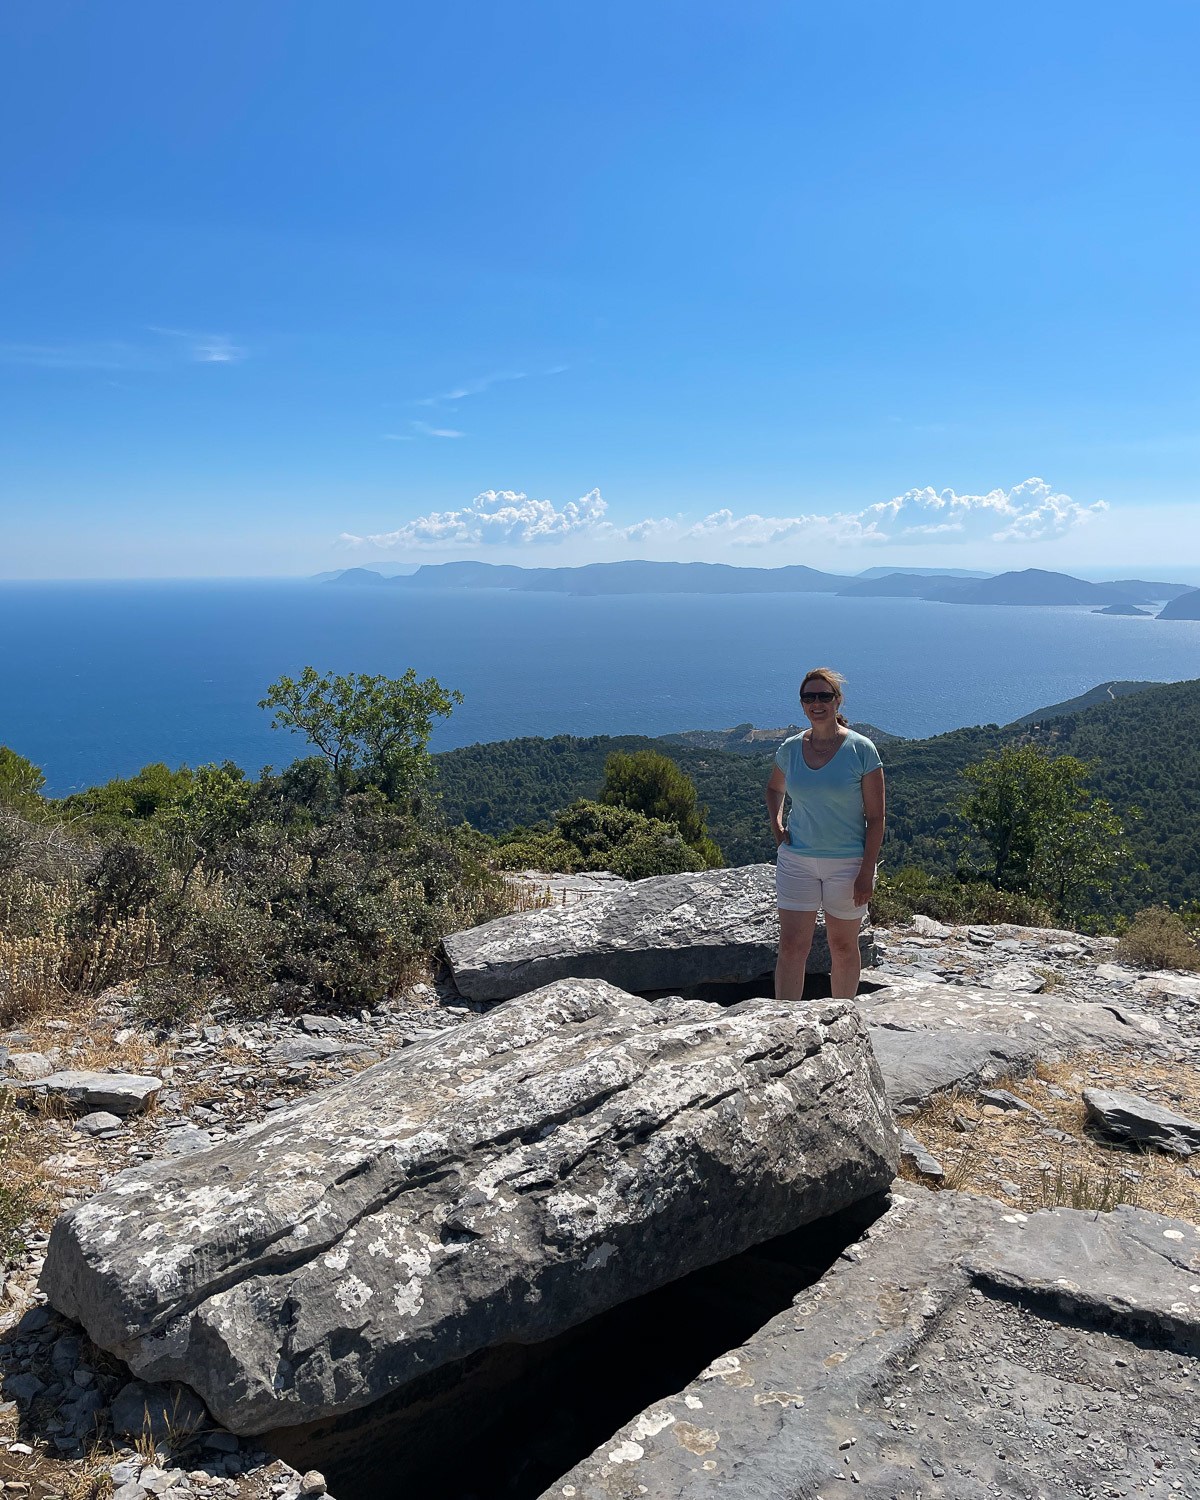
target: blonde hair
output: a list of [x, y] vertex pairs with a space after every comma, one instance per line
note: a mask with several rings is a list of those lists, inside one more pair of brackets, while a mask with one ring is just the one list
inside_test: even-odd
[[798, 691], [802, 694], [809, 682], [815, 679], [824, 682], [834, 694], [837, 707], [836, 717], [838, 724], [848, 727], [848, 722], [840, 711], [844, 696], [843, 690], [846, 685], [846, 679], [839, 673], [827, 667], [817, 667], [805, 673]]

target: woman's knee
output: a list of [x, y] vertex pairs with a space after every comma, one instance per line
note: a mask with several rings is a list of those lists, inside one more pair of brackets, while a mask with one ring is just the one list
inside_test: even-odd
[[798, 936], [792, 935], [782, 935], [779, 944], [779, 957], [786, 961], [801, 961], [807, 959], [812, 943], [811, 935]]
[[827, 937], [832, 957], [845, 961], [849, 961], [859, 957], [859, 937], [857, 926], [839, 931], [827, 926]]

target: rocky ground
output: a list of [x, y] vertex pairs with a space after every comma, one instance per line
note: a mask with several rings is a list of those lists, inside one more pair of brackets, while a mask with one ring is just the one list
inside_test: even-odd
[[951, 1091], [908, 1113], [902, 1124], [941, 1169], [941, 1177], [909, 1150], [903, 1172], [911, 1180], [980, 1192], [1026, 1212], [1053, 1206], [1110, 1209], [1120, 1201], [1200, 1223], [1200, 1156], [1130, 1149], [1100, 1132], [1084, 1100], [1085, 1091], [1118, 1089], [1186, 1118], [1200, 1115], [1200, 975], [1131, 969], [1116, 962], [1114, 939], [1012, 927], [950, 928], [918, 916], [911, 926], [876, 933], [882, 965], [867, 976], [871, 984], [894, 978], [1022, 992], [1140, 1012], [1157, 1023], [1158, 1036], [1131, 1029], [1122, 1049], [1079, 1053], [1063, 1061], [1042, 1062], [1020, 1079], [997, 1079], [988, 1090]]
[[[155, 1431], [133, 1430], [147, 1403], [126, 1372], [44, 1304], [36, 1285], [49, 1226], [61, 1208], [96, 1191], [121, 1169], [166, 1153], [188, 1152], [215, 1142], [304, 1095], [339, 1081], [421, 1037], [456, 1025], [480, 1009], [445, 985], [428, 984], [358, 1016], [215, 1020], [163, 1038], [139, 1023], [129, 995], [114, 991], [63, 1016], [36, 1017], [0, 1038], [0, 1094], [0, 1141], [4, 1162], [0, 1209], [19, 1219], [22, 1244], [0, 1278], [0, 1492], [43, 1500], [145, 1500], [146, 1496], [204, 1494], [278, 1500], [324, 1493], [322, 1476], [299, 1474], [222, 1430], [191, 1429], [186, 1413], [167, 1412]], [[1107, 1209], [1124, 1202], [1200, 1223], [1200, 1155], [1133, 1149], [1108, 1137], [1084, 1096], [1088, 1090], [1124, 1091], [1186, 1123], [1200, 1115], [1200, 975], [1138, 972], [1116, 963], [1114, 940], [1008, 927], [945, 928], [918, 917], [911, 926], [877, 933], [883, 959], [868, 980], [970, 987], [1087, 1002], [1151, 1017], [1158, 1032], [1130, 1030], [1128, 1045], [1043, 1064], [1023, 1077], [992, 1079], [988, 1089], [948, 1092], [904, 1112], [910, 1140], [903, 1172], [915, 1181], [976, 1192], [1022, 1212], [1058, 1205]]]

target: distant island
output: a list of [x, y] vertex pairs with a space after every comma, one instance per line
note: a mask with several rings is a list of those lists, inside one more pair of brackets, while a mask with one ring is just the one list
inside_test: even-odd
[[1200, 589], [1194, 589], [1186, 593], [1172, 598], [1159, 613], [1158, 619], [1200, 619]]
[[1188, 584], [1132, 579], [1091, 582], [1062, 573], [1033, 568], [992, 575], [953, 569], [869, 569], [856, 577], [825, 572], [802, 565], [762, 568], [698, 562], [634, 561], [537, 568], [469, 561], [422, 565], [411, 573], [392, 576], [368, 567], [351, 567], [336, 573], [318, 575], [318, 580], [335, 587], [367, 587], [427, 591], [497, 590], [563, 593], [573, 595], [827, 593], [849, 598], [908, 598], [941, 603], [1018, 606], [1095, 605], [1097, 613], [1142, 614], [1139, 606], [1165, 604], [1158, 618], [1200, 619], [1200, 590]]

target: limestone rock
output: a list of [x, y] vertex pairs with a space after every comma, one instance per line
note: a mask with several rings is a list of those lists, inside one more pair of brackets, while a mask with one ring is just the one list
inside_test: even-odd
[[986, 1031], [901, 1030], [882, 1027], [871, 1027], [871, 1041], [882, 1072], [889, 1102], [894, 1110], [922, 1105], [935, 1095], [955, 1087], [972, 1088], [1010, 1074], [1027, 1072], [1048, 1049], [1033, 1038], [1014, 1038]]
[[931, 1182], [940, 1182], [944, 1177], [944, 1169], [940, 1163], [925, 1146], [909, 1132], [901, 1130], [900, 1135], [900, 1145], [901, 1157], [924, 1179]]
[[354, 1409], [476, 1350], [544, 1339], [613, 1305], [880, 1191], [895, 1173], [897, 1140], [865, 1029], [849, 1002], [798, 1007], [754, 999], [724, 1010], [696, 1001], [644, 1001], [597, 980], [561, 981], [423, 1042], [209, 1150], [132, 1169], [58, 1220], [51, 1237], [41, 1283], [51, 1301], [148, 1381], [186, 1379], [227, 1427], [252, 1434]]
[[[510, 915], [446, 937], [443, 946], [459, 991], [474, 1001], [504, 1000], [560, 978], [601, 978], [636, 993], [689, 990], [705, 984], [744, 984], [772, 972], [776, 958], [778, 927], [773, 865], [754, 866], [653, 877], [599, 891], [581, 902]], [[809, 972], [829, 972], [829, 950], [820, 923], [808, 961]], [[865, 932], [859, 942], [867, 964], [874, 959], [873, 939]]]
[[185, 1386], [148, 1383], [136, 1380], [128, 1383], [118, 1391], [112, 1402], [110, 1419], [114, 1433], [136, 1441], [145, 1437], [155, 1445], [170, 1442], [174, 1447], [209, 1424], [208, 1413], [193, 1392]]
[[1043, 1297], [1069, 1317], [1093, 1320], [1101, 1325], [1170, 1338], [1195, 1339], [1200, 1332], [1200, 1226], [1122, 1205], [1108, 1214], [1063, 1208], [1010, 1216], [964, 1262], [977, 1281], [1007, 1292]]
[[1126, 1047], [1132, 1040], [1144, 1047], [1158, 1037], [1160, 1029], [1155, 1020], [1134, 1008], [1047, 994], [1031, 994], [967, 985], [932, 985], [917, 979], [898, 982], [869, 994], [860, 994], [857, 1003], [871, 1026], [910, 1031], [988, 1032], [1037, 1043], [1046, 1055], [1081, 1050], [1107, 1050]]
[[33, 1051], [21, 1052], [9, 1052], [6, 1059], [6, 1069], [18, 1079], [29, 1081], [45, 1078], [54, 1072], [54, 1063], [43, 1053]]
[[[956, 1192], [931, 1193], [904, 1182], [890, 1209], [823, 1277], [743, 1344], [718, 1357], [683, 1390], [653, 1403], [544, 1491], [543, 1500], [605, 1500], [642, 1495], [661, 1500], [774, 1500], [842, 1494], [876, 1500], [925, 1495], [957, 1500], [990, 1500], [993, 1496], [1191, 1492], [1200, 1398], [1196, 1353], [1200, 1324], [1194, 1267], [1200, 1231], [1126, 1207], [1108, 1216], [1061, 1209], [1027, 1218], [990, 1200]], [[1072, 1315], [1060, 1321], [1055, 1310], [1065, 1303]]]
[[34, 1093], [48, 1095], [85, 1112], [104, 1111], [123, 1116], [143, 1111], [156, 1096], [163, 1085], [157, 1077], [132, 1074], [85, 1071], [59, 1071], [37, 1079], [27, 1087]]
[[75, 1121], [75, 1129], [82, 1133], [101, 1138], [118, 1134], [125, 1128], [121, 1118], [109, 1111], [98, 1110], [83, 1116]]
[[1190, 1119], [1153, 1102], [1126, 1092], [1090, 1088], [1084, 1090], [1083, 1097], [1090, 1121], [1105, 1134], [1116, 1139], [1184, 1156], [1200, 1151], [1200, 1121]]

